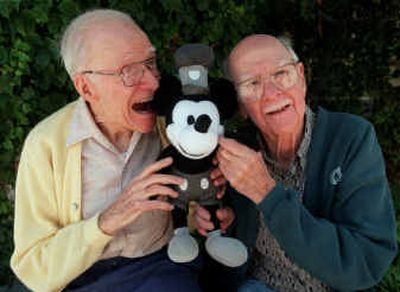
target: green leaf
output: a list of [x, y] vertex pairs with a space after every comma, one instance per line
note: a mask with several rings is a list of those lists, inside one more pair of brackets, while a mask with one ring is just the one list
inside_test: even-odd
[[19, 9], [20, 3], [23, 0], [0, 0], [0, 15], [8, 19], [11, 13], [12, 12]]

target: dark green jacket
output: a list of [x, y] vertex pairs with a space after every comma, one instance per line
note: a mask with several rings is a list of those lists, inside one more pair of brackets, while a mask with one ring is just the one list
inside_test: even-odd
[[[350, 291], [365, 289], [378, 284], [397, 253], [396, 234], [396, 224], [391, 195], [385, 172], [384, 159], [372, 125], [363, 118], [344, 113], [336, 113], [319, 109], [307, 158], [305, 191], [302, 204], [298, 199], [298, 195], [294, 190], [278, 184], [258, 206], [243, 196], [232, 194], [232, 205], [236, 214], [236, 220], [232, 228], [232, 234], [246, 243], [250, 250], [254, 247], [258, 229], [257, 208], [264, 214], [266, 224], [289, 258], [312, 275], [336, 290]], [[231, 287], [242, 280], [247, 266], [236, 269], [227, 269], [219, 266], [218, 271], [225, 270], [224, 287]], [[233, 291], [232, 287], [225, 291]]]

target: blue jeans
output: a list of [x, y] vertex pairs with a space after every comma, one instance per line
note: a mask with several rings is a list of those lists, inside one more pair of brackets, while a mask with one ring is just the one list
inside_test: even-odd
[[268, 288], [265, 284], [260, 281], [253, 279], [248, 279], [239, 287], [238, 292], [274, 292], [272, 289]]
[[125, 291], [148, 292], [167, 292], [171, 291], [178, 292], [199, 292], [201, 291], [197, 281], [198, 274], [202, 266], [202, 259], [200, 256], [190, 263], [182, 264], [177, 264], [172, 262], [167, 255], [166, 248], [149, 255], [139, 258], [133, 258], [117, 257], [99, 261], [76, 279], [69, 284], [64, 291], [85, 292], [99, 291], [127, 292]]

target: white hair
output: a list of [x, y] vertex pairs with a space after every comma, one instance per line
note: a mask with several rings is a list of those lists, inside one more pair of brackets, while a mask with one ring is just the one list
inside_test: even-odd
[[96, 9], [84, 13], [74, 18], [65, 30], [62, 37], [60, 45], [60, 53], [66, 70], [71, 78], [80, 68], [83, 62], [88, 44], [90, 41], [90, 36], [89, 31], [97, 26], [102, 25], [106, 22], [121, 22], [130, 24], [140, 29], [133, 19], [127, 14], [116, 10], [108, 9]]
[[277, 39], [287, 50], [291, 56], [294, 62], [298, 62], [299, 61], [299, 57], [298, 56], [295, 52], [292, 46], [292, 42], [291, 39], [285, 36], [278, 36]]

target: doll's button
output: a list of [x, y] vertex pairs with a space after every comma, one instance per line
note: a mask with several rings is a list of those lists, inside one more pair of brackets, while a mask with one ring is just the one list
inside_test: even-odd
[[187, 179], [184, 179], [184, 181], [180, 186], [179, 184], [179, 188], [183, 191], [186, 191], [188, 187], [188, 183]]
[[200, 186], [202, 190], [203, 189], [204, 190], [209, 188], [209, 180], [206, 178], [202, 178], [200, 182]]

